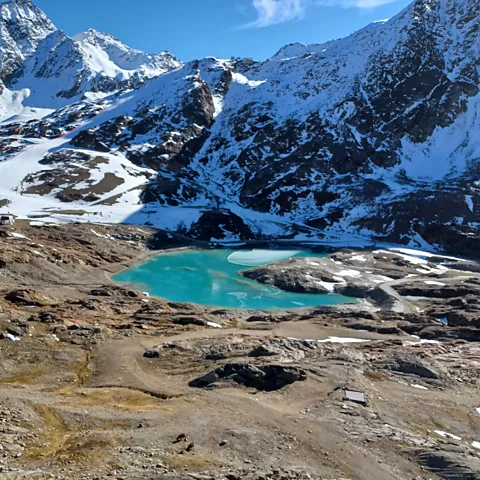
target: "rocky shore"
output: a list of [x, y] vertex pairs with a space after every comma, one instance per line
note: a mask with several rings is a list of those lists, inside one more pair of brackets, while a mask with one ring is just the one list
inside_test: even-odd
[[359, 300], [349, 305], [280, 311], [231, 310], [170, 302], [112, 283], [110, 275], [153, 256], [164, 248], [181, 247], [183, 242], [146, 228], [117, 225], [58, 225], [21, 221], [0, 231], [0, 478], [109, 479], [328, 479], [371, 480], [480, 478], [480, 402], [477, 394], [480, 382], [479, 292], [478, 265], [473, 262], [387, 249], [354, 250], [342, 249], [321, 259], [304, 257], [244, 271], [246, 277], [297, 292], [339, 292]]

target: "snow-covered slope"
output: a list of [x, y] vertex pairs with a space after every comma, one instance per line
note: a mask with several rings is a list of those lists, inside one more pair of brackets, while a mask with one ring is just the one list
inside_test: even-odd
[[155, 77], [167, 71], [180, 66], [181, 64], [175, 57], [167, 52], [159, 54], [147, 54], [143, 52], [129, 47], [110, 35], [90, 29], [86, 32], [74, 36], [73, 39], [79, 46], [83, 53], [83, 57], [86, 64], [91, 71], [101, 73], [106, 76], [113, 78], [119, 77], [123, 80], [127, 80], [133, 77], [138, 77], [138, 80], [142, 80]]
[[[27, 214], [34, 198], [41, 211], [43, 202], [56, 212], [72, 211], [72, 203], [82, 210], [82, 218], [147, 222], [208, 238], [216, 222], [225, 236], [253, 237], [259, 235], [311, 238], [338, 241], [360, 236], [396, 242], [480, 251], [480, 141], [478, 136], [480, 108], [480, 7], [479, 0], [417, 0], [390, 21], [376, 22], [346, 38], [317, 45], [288, 44], [266, 62], [226, 61], [210, 58], [181, 65], [169, 56], [164, 70], [161, 58], [130, 50], [110, 36], [91, 31], [71, 39], [56, 31], [45, 38], [27, 61], [17, 86], [30, 90], [29, 101], [40, 106], [40, 92], [51, 92], [49, 102], [55, 100], [65, 107], [38, 121], [13, 123], [0, 129], [4, 160], [12, 168], [28, 151], [36, 153], [30, 175], [16, 176], [0, 193], [11, 209]], [[75, 168], [91, 169], [97, 155], [103, 168], [118, 177], [118, 169], [139, 179], [137, 183], [122, 177], [130, 189], [122, 189], [116, 180], [94, 188], [100, 200], [90, 197]], [[129, 85], [130, 90], [99, 99], [91, 93], [110, 89], [96, 87], [96, 82], [143, 80], [161, 70], [161, 76]], [[76, 84], [75, 94], [64, 88], [60, 96], [47, 86], [57, 73], [69, 85]], [[72, 176], [57, 174], [63, 161]], [[85, 95], [84, 103], [67, 104]], [[73, 74], [82, 71], [81, 81]]]
[[[110, 35], [91, 30], [69, 38], [62, 30], [57, 30], [45, 14], [29, 0], [8, 0], [0, 5], [0, 77], [11, 92], [6, 92], [0, 100], [0, 120], [23, 112], [25, 106], [29, 112], [33, 109], [56, 109], [85, 98], [95, 99], [124, 89], [137, 87], [146, 80], [181, 66], [180, 62], [170, 53], [148, 54], [128, 47]], [[16, 100], [8, 104], [8, 96]]]
[[12, 90], [30, 89], [30, 94], [24, 105], [43, 108], [59, 108], [84, 98], [98, 98], [119, 90], [137, 87], [146, 80], [162, 74], [181, 65], [179, 61], [169, 54], [148, 55], [128, 47], [112, 37], [91, 30], [72, 39], [67, 36], [61, 31], [57, 30], [49, 35], [40, 42], [34, 54], [27, 59], [17, 77], [9, 85]]

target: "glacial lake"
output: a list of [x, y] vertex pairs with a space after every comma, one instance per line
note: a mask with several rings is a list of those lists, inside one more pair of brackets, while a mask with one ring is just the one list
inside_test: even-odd
[[239, 271], [297, 256], [321, 257], [325, 255], [304, 251], [266, 250], [245, 251], [241, 250], [214, 249], [210, 250], [180, 250], [164, 253], [138, 266], [114, 275], [114, 282], [129, 284], [142, 291], [174, 302], [190, 302], [207, 306], [264, 310], [306, 307], [354, 302], [354, 299], [336, 294], [311, 294], [287, 292], [243, 277]]

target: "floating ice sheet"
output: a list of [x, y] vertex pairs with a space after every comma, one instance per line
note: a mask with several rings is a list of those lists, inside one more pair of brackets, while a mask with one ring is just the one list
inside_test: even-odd
[[234, 252], [228, 257], [228, 261], [234, 264], [246, 266], [259, 266], [288, 259], [302, 252], [299, 250], [277, 250], [256, 249], [249, 251], [240, 251]]

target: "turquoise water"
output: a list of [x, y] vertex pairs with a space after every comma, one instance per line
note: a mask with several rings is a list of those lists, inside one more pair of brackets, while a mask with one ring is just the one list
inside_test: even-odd
[[[352, 299], [338, 294], [307, 294], [287, 292], [244, 278], [239, 272], [251, 267], [230, 263], [227, 259], [234, 251], [220, 249], [216, 250], [185, 250], [162, 254], [143, 264], [113, 276], [115, 282], [134, 284], [137, 288], [154, 296], [177, 302], [188, 302], [217, 307], [259, 309], [289, 308], [336, 304], [355, 301]], [[323, 255], [308, 253], [309, 257], [322, 257]], [[298, 254], [305, 257], [307, 253], [303, 252]]]

